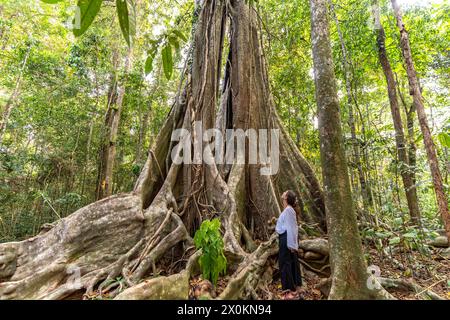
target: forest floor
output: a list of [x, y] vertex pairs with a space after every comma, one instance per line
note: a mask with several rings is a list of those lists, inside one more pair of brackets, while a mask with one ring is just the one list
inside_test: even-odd
[[[375, 248], [366, 248], [366, 252], [370, 252], [371, 264], [379, 266], [381, 271], [381, 276], [385, 278], [398, 279], [402, 279], [414, 282], [422, 288], [431, 290], [440, 296], [445, 299], [450, 299], [450, 260], [446, 259], [439, 254], [442, 249], [436, 248], [431, 249], [430, 255], [424, 255], [416, 250], [410, 250], [402, 252], [397, 252], [392, 254], [393, 259], [388, 259], [384, 256], [379, 254]], [[414, 292], [404, 292], [398, 291], [396, 292], [391, 292], [396, 298], [404, 300], [416, 300], [420, 299], [418, 294]]]
[[[383, 278], [394, 279], [398, 279], [402, 281], [412, 282], [421, 287], [423, 291], [416, 292], [411, 290], [407, 291], [389, 289], [388, 291], [396, 298], [402, 300], [417, 300], [424, 299], [419, 295], [429, 289], [444, 299], [450, 300], [450, 260], [441, 254], [444, 249], [436, 248], [430, 248], [430, 253], [426, 254], [421, 253], [417, 250], [401, 250], [397, 248], [390, 253], [390, 257], [386, 256], [386, 249], [383, 254], [373, 245], [366, 245], [365, 249], [368, 265], [378, 267], [380, 272], [379, 276]], [[190, 286], [189, 299], [193, 300], [198, 299], [205, 299], [205, 292], [209, 298], [215, 298], [224, 290], [228, 283], [230, 275], [224, 277], [220, 277], [215, 287], [208, 281], [203, 280], [201, 276], [193, 277], [190, 281]], [[302, 270], [303, 284], [300, 290], [298, 300], [323, 300], [327, 298], [319, 288], [319, 284], [324, 278], [309, 270], [302, 265]], [[283, 293], [279, 276], [278, 265], [276, 257], [271, 257], [269, 262], [273, 271], [273, 281], [267, 285], [264, 289], [259, 291], [260, 298], [266, 300], [279, 300], [283, 299]], [[103, 297], [89, 297], [92, 299], [110, 299], [107, 292]], [[82, 295], [71, 298], [81, 299]]]
[[[432, 249], [431, 255], [423, 255], [418, 250], [399, 251], [393, 252], [391, 257], [387, 258], [373, 246], [366, 246], [365, 251], [368, 255], [369, 265], [376, 266], [380, 268], [380, 276], [384, 278], [407, 280], [416, 284], [425, 289], [431, 290], [440, 296], [445, 299], [450, 299], [450, 260], [446, 259], [439, 255], [440, 249]], [[302, 266], [303, 285], [299, 293], [299, 300], [320, 300], [327, 298], [319, 289], [317, 285], [323, 279], [314, 273], [307, 270]], [[274, 269], [274, 281], [268, 285], [263, 296], [264, 299], [275, 300], [280, 300], [283, 296], [280, 279], [276, 275], [278, 270]], [[417, 300], [421, 299], [417, 292], [407, 291], [390, 291], [392, 295], [401, 300]], [[191, 279], [191, 291], [190, 298], [195, 299], [195, 290], [202, 286], [203, 280], [199, 277]], [[227, 285], [227, 278], [219, 278], [218, 282], [213, 293], [213, 296], [220, 294]], [[276, 263], [273, 267], [277, 268]]]

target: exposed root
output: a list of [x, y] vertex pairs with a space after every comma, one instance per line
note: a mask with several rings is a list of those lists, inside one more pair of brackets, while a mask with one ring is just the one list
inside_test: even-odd
[[165, 300], [167, 299], [178, 300], [182, 299], [187, 300], [189, 296], [189, 280], [196, 267], [197, 261], [201, 254], [201, 251], [197, 251], [189, 260], [185, 269], [179, 273], [166, 277], [159, 277], [147, 280], [122, 292], [115, 297], [115, 300]]
[[96, 285], [100, 283], [98, 290], [100, 294], [117, 277], [123, 277], [128, 286], [138, 283], [146, 274], [150, 267], [171, 248], [183, 241], [192, 242], [181, 220], [172, 210], [170, 193], [166, 192], [157, 198], [152, 208], [153, 212], [142, 214], [140, 198], [133, 194], [114, 196], [86, 207], [59, 222], [55, 227], [44, 234], [25, 241], [0, 245], [0, 277], [3, 281], [0, 285], [0, 298], [5, 299], [25, 298], [34, 299], [60, 299], [84, 288], [88, 297], [94, 293]]
[[317, 239], [313, 239], [303, 240], [299, 242], [299, 248], [307, 252], [313, 252], [318, 254], [322, 256], [328, 256], [329, 254], [329, 247], [328, 242], [326, 239], [320, 238], [315, 238]]
[[425, 300], [446, 300], [428, 288], [423, 288], [417, 284], [412, 281], [404, 279], [399, 279], [379, 278], [380, 283], [386, 290], [390, 291], [394, 291], [413, 292], [417, 294], [420, 297]]
[[53, 229], [42, 235], [19, 242], [0, 244], [0, 251], [3, 256], [0, 267], [1, 271], [0, 298], [4, 299], [25, 298], [33, 299], [60, 298], [87, 285], [92, 280], [91, 275], [115, 263], [117, 259], [131, 249], [142, 235], [144, 228], [144, 219], [141, 209], [140, 198], [132, 193], [110, 197], [81, 209], [70, 216], [60, 221]]
[[250, 246], [252, 246], [251, 237], [242, 222], [241, 217], [243, 216], [245, 208], [245, 202], [242, 197], [245, 197], [245, 175], [244, 166], [233, 166], [227, 185], [221, 178], [217, 170], [213, 171], [214, 179], [219, 187], [219, 188], [223, 188], [223, 192], [215, 194], [215, 201], [218, 203], [225, 203], [225, 213], [223, 218], [225, 231], [224, 236], [225, 250], [228, 256], [234, 256], [235, 258], [243, 259], [247, 254], [242, 247], [240, 243], [241, 236], [244, 234]]
[[314, 239], [310, 239], [299, 241], [299, 260], [302, 265], [309, 270], [321, 276], [329, 277], [331, 272], [329, 261], [329, 251], [328, 240], [321, 238]]
[[327, 264], [323, 266], [318, 269], [314, 267], [304, 260], [303, 259], [299, 259], [300, 263], [309, 269], [317, 274], [321, 275], [326, 277], [330, 275], [330, 270], [327, 271], [329, 272], [325, 272], [326, 269], [330, 269], [330, 265], [328, 264]]
[[171, 214], [178, 225], [175, 230], [170, 233], [161, 240], [140, 262], [138, 266], [133, 273], [133, 280], [135, 284], [144, 277], [148, 269], [166, 252], [171, 248], [180, 242], [186, 240], [190, 239], [186, 229], [178, 216]]
[[226, 300], [244, 298], [252, 297], [255, 298], [256, 293], [254, 292], [254, 288], [258, 287], [258, 283], [265, 277], [261, 277], [265, 270], [265, 266], [268, 258], [277, 252], [277, 235], [273, 234], [268, 241], [263, 243], [251, 254], [247, 256], [245, 260], [241, 263], [225, 289], [218, 298]]

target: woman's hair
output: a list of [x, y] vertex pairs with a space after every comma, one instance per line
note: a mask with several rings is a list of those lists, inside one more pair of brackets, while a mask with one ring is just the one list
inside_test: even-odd
[[297, 203], [297, 198], [295, 194], [292, 190], [289, 190], [285, 192], [286, 198], [287, 204], [293, 207], [296, 207]]

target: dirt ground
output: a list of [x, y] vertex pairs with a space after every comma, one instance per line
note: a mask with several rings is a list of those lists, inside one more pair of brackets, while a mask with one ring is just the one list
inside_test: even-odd
[[[415, 250], [413, 251], [409, 250], [404, 252], [398, 251], [392, 253], [392, 258], [388, 258], [373, 247], [366, 247], [365, 252], [367, 253], [368, 265], [378, 267], [380, 272], [380, 276], [384, 278], [399, 279], [411, 281], [415, 283], [424, 289], [431, 290], [443, 298], [450, 300], [450, 260], [443, 258], [440, 254], [441, 249], [433, 249], [429, 255], [424, 255]], [[299, 292], [299, 300], [318, 300], [327, 299], [317, 286], [322, 278], [302, 266], [303, 285]], [[226, 286], [228, 278], [220, 278], [214, 289], [209, 282], [202, 281], [201, 277], [197, 277], [191, 280], [191, 286], [190, 299], [196, 299], [202, 290], [212, 292], [213, 297], [219, 295]], [[277, 267], [274, 263], [274, 281], [265, 288], [260, 291], [261, 295], [264, 299], [275, 300], [283, 299], [283, 294], [279, 277], [276, 272]], [[405, 300], [416, 300], [421, 299], [418, 292], [388, 291], [398, 299]]]

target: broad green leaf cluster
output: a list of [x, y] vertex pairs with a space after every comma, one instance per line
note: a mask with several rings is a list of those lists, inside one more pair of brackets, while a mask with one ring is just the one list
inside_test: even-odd
[[215, 285], [220, 274], [225, 274], [226, 272], [227, 261], [223, 251], [224, 249], [224, 245], [220, 230], [221, 223], [219, 219], [215, 218], [216, 219], [203, 221], [200, 227], [195, 234], [194, 241], [196, 248], [202, 250], [202, 254], [199, 259], [199, 263], [203, 274], [203, 278], [210, 280]]

